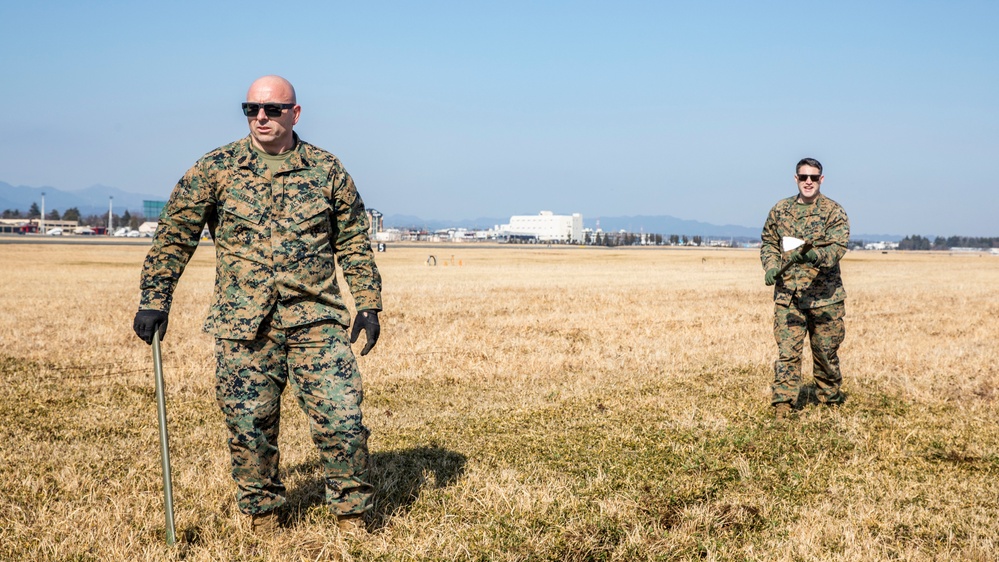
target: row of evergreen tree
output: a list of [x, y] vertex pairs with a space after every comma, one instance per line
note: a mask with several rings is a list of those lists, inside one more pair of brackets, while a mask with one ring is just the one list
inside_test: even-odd
[[692, 245], [699, 246], [706, 241], [702, 236], [692, 236], [672, 234], [667, 236], [660, 234], [650, 233], [645, 235], [627, 232], [599, 232], [595, 233], [587, 232], [585, 235], [584, 244], [602, 246], [626, 246], [642, 244], [651, 245]]
[[[0, 216], [5, 219], [14, 219], [18, 218], [37, 219], [41, 217], [41, 212], [37, 203], [33, 203], [26, 214], [22, 214], [18, 209], [12, 210], [8, 209], [4, 210]], [[55, 220], [80, 221], [80, 213], [78, 208], [72, 207], [62, 214], [56, 209], [51, 210], [45, 214], [45, 220]]]
[[898, 250], [949, 250], [955, 248], [979, 248], [984, 249], [995, 248], [999, 248], [999, 238], [995, 237], [967, 237], [963, 236], [937, 237], [932, 241], [928, 238], [918, 235], [906, 236], [903, 240], [899, 242]]
[[[45, 220], [52, 221], [75, 221], [82, 226], [107, 226], [107, 215], [93, 215], [82, 216], [78, 208], [72, 207], [61, 214], [56, 208], [45, 213]], [[125, 226], [136, 230], [146, 219], [141, 213], [133, 214], [126, 210], [122, 215], [112, 214], [113, 223], [118, 227]], [[37, 203], [33, 203], [26, 214], [17, 209], [6, 209], [0, 213], [0, 218], [7, 219], [16, 219], [21, 218], [31, 220], [41, 218], [41, 211]]]

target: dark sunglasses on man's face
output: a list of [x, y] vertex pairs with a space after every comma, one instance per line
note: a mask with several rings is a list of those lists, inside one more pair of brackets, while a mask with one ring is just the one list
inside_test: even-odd
[[295, 103], [268, 103], [264, 104], [244, 102], [241, 104], [244, 115], [250, 117], [256, 117], [262, 107], [267, 117], [274, 118], [278, 117], [282, 115], [283, 110], [295, 107]]
[[817, 182], [821, 179], [821, 174], [810, 175], [808, 174], [797, 174], [797, 178], [799, 182], [804, 182], [810, 179], [813, 182]]

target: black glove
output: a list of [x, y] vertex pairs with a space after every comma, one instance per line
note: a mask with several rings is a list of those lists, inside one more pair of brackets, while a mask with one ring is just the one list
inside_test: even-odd
[[366, 344], [359, 355], [364, 356], [374, 347], [378, 339], [380, 332], [380, 326], [377, 315], [377, 311], [359, 311], [355, 318], [350, 338], [350, 343], [356, 342], [362, 328], [366, 335]]
[[166, 332], [168, 320], [168, 313], [163, 311], [155, 310], [139, 310], [136, 314], [133, 323], [133, 330], [139, 338], [149, 345], [152, 344], [154, 332], [158, 330], [161, 342], [164, 337]]

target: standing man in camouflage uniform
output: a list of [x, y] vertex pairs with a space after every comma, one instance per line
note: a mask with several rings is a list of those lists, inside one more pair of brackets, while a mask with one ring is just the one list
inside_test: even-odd
[[326, 488], [325, 498], [343, 530], [363, 529], [363, 514], [370, 509], [373, 489], [369, 476], [368, 431], [361, 421], [362, 388], [360, 374], [345, 332], [350, 320], [336, 280], [335, 261], [340, 262], [357, 311], [349, 343], [353, 343], [364, 330], [367, 342], [360, 355], [366, 355], [378, 340], [381, 279], [370, 248], [367, 214], [350, 176], [335, 156], [300, 139], [293, 129], [301, 113], [292, 84], [279, 76], [265, 76], [252, 83], [242, 107], [249, 124], [249, 136], [205, 154], [178, 182], [162, 214], [141, 274], [141, 298], [132, 328], [143, 341], [151, 343], [155, 330], [164, 336], [174, 289], [207, 224], [216, 245], [216, 277], [214, 301], [204, 329], [216, 337], [216, 400], [225, 417], [239, 510], [251, 517], [253, 531], [266, 535], [279, 529], [277, 510], [285, 501], [285, 488], [279, 476], [278, 440], [281, 396], [290, 376], [299, 404], [309, 419], [312, 437], [320, 452]]
[[[775, 285], [774, 297], [775, 303], [774, 333], [779, 354], [774, 366], [772, 402], [777, 420], [785, 420], [797, 400], [801, 385], [801, 358], [806, 332], [811, 346], [817, 399], [823, 404], [839, 404], [845, 399], [841, 391], [842, 378], [839, 364], [838, 349], [844, 339], [845, 293], [841, 277], [839, 262], [846, 252], [849, 239], [849, 224], [847, 215], [840, 205], [819, 192], [824, 178], [821, 165], [816, 159], [806, 158], [797, 163], [795, 179], [799, 191], [796, 195], [779, 201], [771, 210], [762, 231], [761, 259], [767, 286]], [[786, 236], [809, 242], [815, 247], [804, 252], [802, 248], [782, 253], [782, 240]], [[787, 259], [792, 263], [784, 273], [779, 273]]]

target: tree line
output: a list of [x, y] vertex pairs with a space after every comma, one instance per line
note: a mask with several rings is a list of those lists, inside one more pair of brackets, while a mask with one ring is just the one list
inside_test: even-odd
[[898, 250], [949, 250], [953, 248], [980, 248], [984, 249], [995, 248], [999, 248], [999, 237], [967, 237], [963, 236], [937, 237], [931, 241], [929, 238], [918, 235], [911, 235], [904, 238], [899, 243]]
[[641, 244], [652, 245], [669, 245], [673, 246], [682, 245], [690, 245], [701, 246], [706, 240], [701, 236], [692, 236], [672, 234], [668, 236], [653, 233], [639, 234], [628, 232], [585, 232], [583, 243], [588, 245], [605, 246], [609, 247], [637, 245]]
[[[75, 221], [81, 226], [107, 226], [107, 214], [100, 215], [94, 214], [82, 216], [77, 207], [72, 207], [61, 213], [56, 209], [46, 212], [43, 220], [54, 221]], [[127, 209], [122, 215], [112, 214], [112, 218], [115, 226], [120, 227], [126, 226], [134, 230], [147, 220], [142, 213], [131, 214]], [[6, 209], [0, 214], [0, 218], [7, 219], [16, 219], [21, 218], [31, 220], [41, 219], [41, 211], [37, 203], [32, 203], [26, 214], [17, 209]]]

